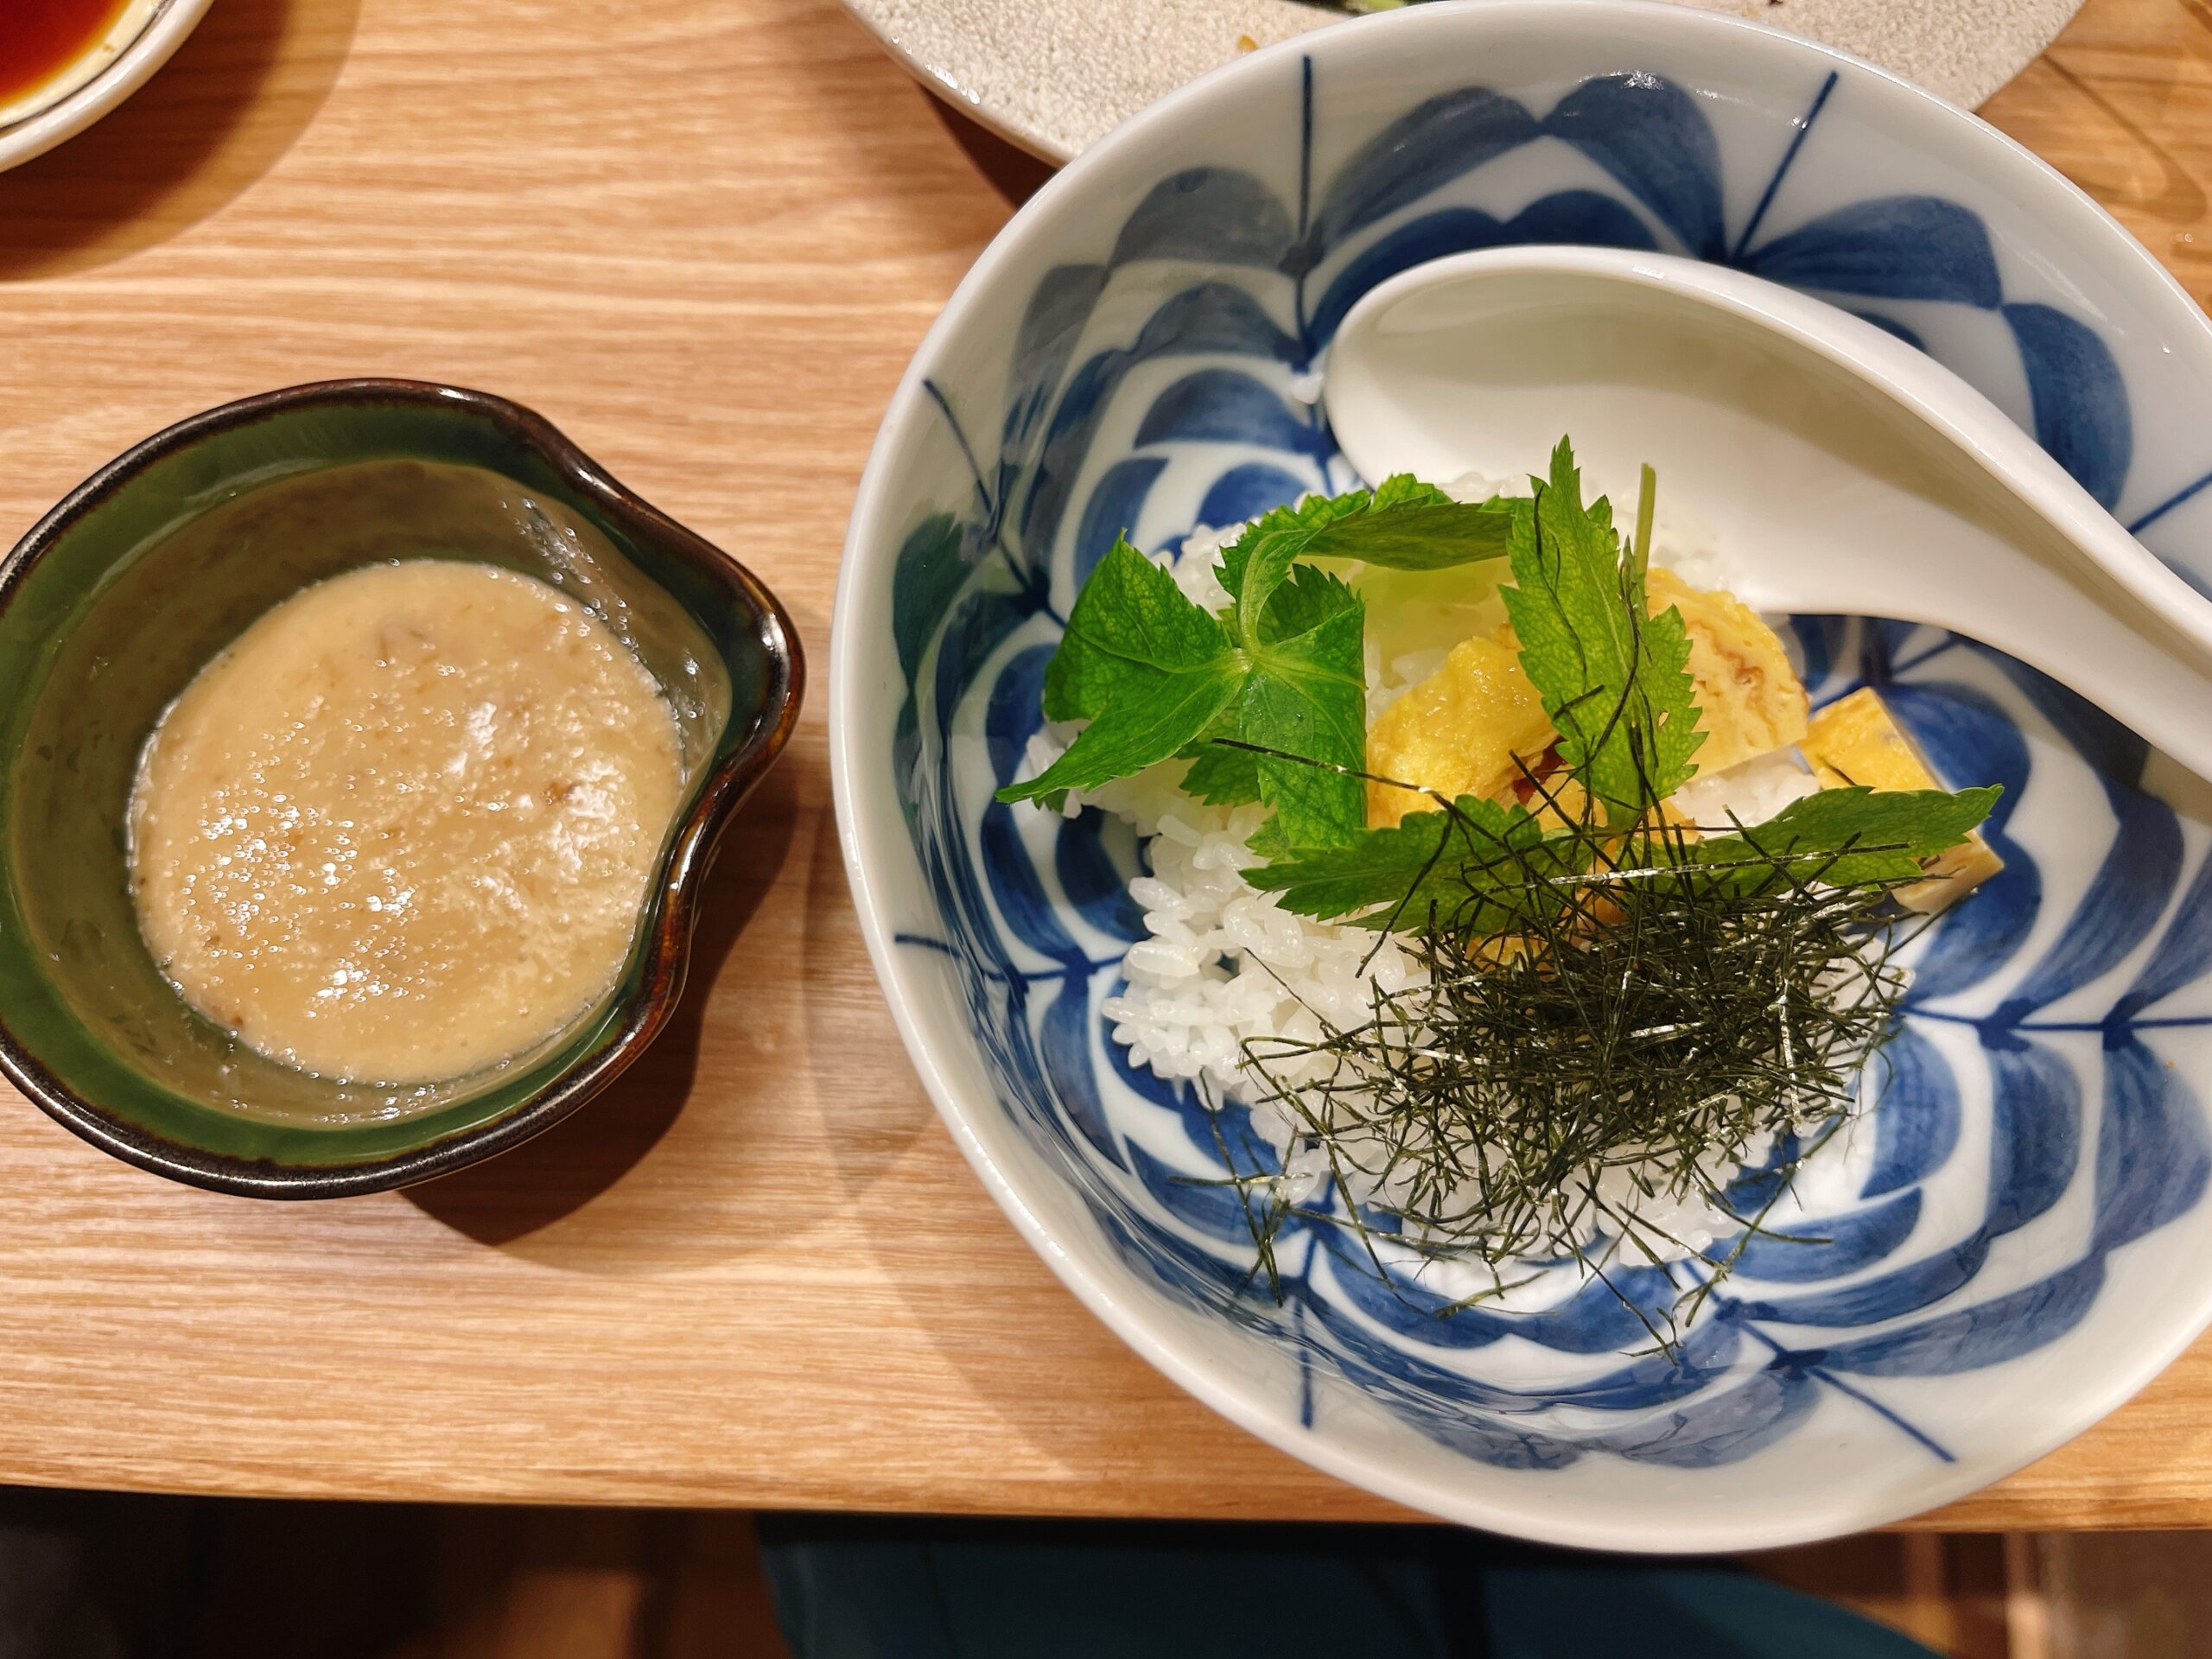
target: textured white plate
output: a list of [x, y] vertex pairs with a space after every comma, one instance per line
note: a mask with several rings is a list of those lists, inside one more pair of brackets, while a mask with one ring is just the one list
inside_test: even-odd
[[[1249, 49], [1309, 29], [1347, 22], [1344, 10], [1301, 0], [843, 0], [849, 10], [925, 83], [984, 124], [1041, 157], [1064, 162], [1135, 111]], [[1863, 56], [1967, 107], [1975, 107], [2037, 56], [2077, 10], [2082, 0], [1677, 0], [1681, 3], [1751, 18]]]

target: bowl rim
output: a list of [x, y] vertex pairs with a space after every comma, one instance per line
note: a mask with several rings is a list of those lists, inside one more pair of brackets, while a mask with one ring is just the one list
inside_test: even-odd
[[110, 64], [59, 100], [0, 130], [0, 172], [28, 162], [92, 126], [135, 94], [171, 57], [202, 20], [213, 0], [159, 0], [153, 13], [137, 34]]
[[[927, 1092], [960, 1151], [1014, 1228], [1080, 1303], [1146, 1361], [1203, 1403], [1268, 1444], [1353, 1486], [1433, 1516], [1544, 1543], [1651, 1554], [1725, 1552], [1808, 1543], [1900, 1521], [1979, 1491], [2053, 1452], [2126, 1403], [2172, 1363], [2212, 1319], [2212, 1281], [2191, 1314], [2138, 1363], [2080, 1393], [2040, 1431], [2000, 1458], [1964, 1461], [1890, 1503], [1815, 1497], [1785, 1525], [1709, 1514], [1681, 1516], [1662, 1537], [1633, 1522], [1564, 1519], [1540, 1499], [1462, 1478], [1457, 1484], [1392, 1471], [1351, 1442], [1305, 1426], [1250, 1375], [1173, 1331], [1147, 1290], [1133, 1296], [1060, 1238], [1026, 1198], [1024, 1179], [1001, 1165], [994, 1143], [1020, 1132], [970, 1110], [936, 1052], [938, 1043], [905, 986], [909, 969], [877, 897], [879, 861], [912, 855], [903, 836], [892, 854], [883, 814], [902, 820], [881, 757], [855, 756], [855, 710], [870, 700], [870, 661], [852, 638], [862, 578], [903, 533], [883, 495], [891, 460], [931, 409], [924, 385], [989, 286], [1056, 231], [1061, 206], [1151, 130], [1176, 122], [1236, 78], [1257, 76], [1288, 59], [1358, 50], [1389, 30], [1477, 30], [1543, 20], [1560, 28], [1591, 29], [1595, 14], [1741, 43], [1747, 51], [1796, 55], [1867, 86], [1893, 110], [1911, 110], [1948, 125], [1968, 149], [2025, 180], [2105, 260], [2127, 266], [2186, 308], [2212, 356], [2212, 324], [2180, 282], [2102, 206], [2033, 151], [1972, 112], [1865, 59], [1751, 19], [1660, 0], [1452, 0], [1371, 14], [1265, 47], [1200, 76], [1127, 119], [1050, 179], [999, 231], [947, 300], [894, 390], [862, 474], [842, 554], [832, 618], [827, 694], [831, 783], [839, 838], [863, 937], [898, 1030]], [[1563, 23], [1568, 7], [1593, 16]]]
[[620, 483], [542, 415], [498, 395], [435, 383], [381, 378], [356, 378], [300, 385], [248, 397], [192, 416], [145, 438], [99, 469], [46, 514], [0, 562], [0, 615], [4, 613], [23, 577], [67, 531], [127, 486], [143, 468], [209, 435], [300, 408], [385, 404], [461, 411], [489, 422], [536, 453], [598, 510], [721, 585], [755, 612], [769, 671], [750, 735], [713, 767], [671, 834], [646, 904], [655, 923], [639, 986], [621, 1005], [621, 1023], [611, 1039], [503, 1116], [406, 1150], [348, 1165], [283, 1164], [185, 1147], [105, 1112], [55, 1077], [19, 1039], [0, 1008], [0, 1072], [53, 1119], [124, 1162], [188, 1185], [229, 1194], [270, 1198], [334, 1198], [392, 1189], [443, 1176], [521, 1144], [568, 1117], [624, 1071], [664, 1028], [682, 994], [702, 880], [735, 810], [786, 746], [802, 706], [806, 675], [803, 647], [785, 606], [748, 569]]

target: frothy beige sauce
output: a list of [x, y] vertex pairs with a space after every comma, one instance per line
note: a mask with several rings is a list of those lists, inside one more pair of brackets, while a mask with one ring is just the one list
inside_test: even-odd
[[522, 1052], [558, 1032], [605, 996], [622, 967], [683, 782], [676, 722], [652, 677], [605, 625], [547, 583], [486, 565], [425, 560], [368, 567], [313, 585], [264, 614], [194, 678], [162, 716], [145, 749], [130, 807], [131, 881], [141, 927], [163, 972], [195, 1008], [271, 1058], [331, 1077], [404, 1084], [461, 1077]]

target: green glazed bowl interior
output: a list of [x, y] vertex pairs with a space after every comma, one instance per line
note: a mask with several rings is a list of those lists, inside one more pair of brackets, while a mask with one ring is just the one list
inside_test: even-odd
[[[266, 1197], [334, 1196], [407, 1184], [478, 1160], [549, 1127], [601, 1087], [656, 1034], [680, 992], [696, 886], [727, 818], [784, 744], [797, 711], [804, 671], [794, 634], [773, 596], [728, 557], [625, 491], [535, 414], [484, 394], [404, 382], [352, 380], [273, 393], [199, 416], [141, 444], [72, 493], [0, 565], [0, 675], [12, 689], [0, 718], [0, 1066], [50, 1115], [128, 1161], [198, 1185]], [[620, 981], [600, 1003], [533, 1051], [459, 1081], [404, 1090], [315, 1077], [260, 1056], [192, 1010], [159, 972], [139, 933], [128, 887], [125, 810], [140, 749], [159, 715], [204, 664], [266, 610], [309, 583], [369, 563], [425, 556], [493, 563], [552, 583], [585, 604], [630, 645], [666, 691], [679, 725], [688, 788]]]

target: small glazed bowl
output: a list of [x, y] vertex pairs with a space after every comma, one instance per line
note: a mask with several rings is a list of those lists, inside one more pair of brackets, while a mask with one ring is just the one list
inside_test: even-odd
[[0, 107], [0, 172], [27, 162], [93, 124], [130, 97], [164, 65], [200, 22], [213, 0], [130, 0], [105, 35], [46, 86]]
[[[396, 1187], [450, 1172], [516, 1145], [560, 1121], [614, 1077], [661, 1030], [682, 991], [698, 890], [730, 817], [788, 740], [801, 699], [804, 660], [787, 615], [747, 570], [623, 488], [537, 414], [485, 393], [404, 381], [362, 379], [302, 386], [250, 398], [192, 418], [142, 442], [79, 486], [0, 563], [0, 669], [12, 689], [0, 715], [0, 1069], [50, 1115], [96, 1145], [137, 1166], [198, 1186], [264, 1198], [335, 1197]], [[558, 586], [612, 627], [653, 673], [676, 712], [688, 785], [622, 974], [607, 997], [539, 1047], [472, 1078], [398, 1091], [307, 1076], [257, 1055], [192, 1011], [159, 973], [138, 932], [128, 889], [124, 817], [138, 751], [159, 714], [209, 659], [267, 609], [310, 582], [367, 564], [412, 556], [493, 563]]]
[[[1080, 584], [1121, 531], [1147, 550], [1353, 480], [1315, 398], [1316, 367], [1351, 304], [1397, 272], [1440, 256], [1516, 244], [1572, 242], [1689, 256], [1812, 293], [1903, 337], [1976, 385], [2183, 579], [2212, 592], [2212, 325], [2143, 247], [2059, 175], [1974, 118], [1863, 62], [1727, 16], [1627, 0], [1489, 0], [1408, 7], [1255, 53], [1149, 107], [1077, 158], [1015, 216], [952, 298], [893, 399], [861, 488], [841, 573], [830, 671], [832, 771], [849, 870], [871, 950], [917, 1067], [977, 1173], [1056, 1273], [1142, 1356], [1245, 1428], [1347, 1480], [1456, 1522], [1582, 1547], [1675, 1551], [1769, 1547], [1874, 1526], [1955, 1498], [2052, 1449], [2137, 1390], [2212, 1318], [2212, 810], [2140, 739], [2015, 660], [1938, 631], [1817, 616], [1792, 624], [1815, 702], [1874, 683], [1948, 782], [2005, 786], [1990, 831], [2008, 868], [1923, 935], [1885, 1090], [1810, 1194], [1802, 1238], [1755, 1241], [1670, 1355], [1611, 1289], [1588, 1286], [1542, 1309], [1437, 1313], [1438, 1293], [1413, 1275], [1380, 1272], [1328, 1224], [1285, 1223], [1269, 1294], [1221, 1148], [1266, 1160], [1236, 1108], [1213, 1116], [1189, 1085], [1133, 1068], [1102, 1009], [1147, 921], [1126, 888], [1142, 856], [1123, 823], [997, 804], [1039, 721], [1039, 687]], [[1628, 1294], [1663, 1313], [1674, 1287], [1644, 1280]]]

